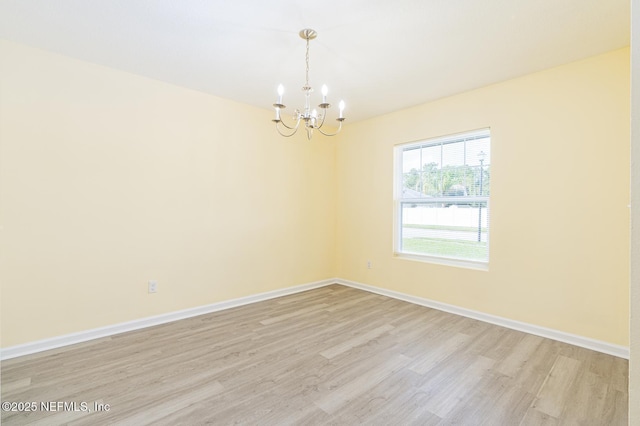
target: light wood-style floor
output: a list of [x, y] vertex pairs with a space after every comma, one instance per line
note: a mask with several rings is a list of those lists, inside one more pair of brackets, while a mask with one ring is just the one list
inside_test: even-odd
[[[76, 402], [78, 411], [36, 412], [26, 413], [2, 412], [2, 425], [114, 425], [288, 424], [473, 425], [627, 425], [627, 364], [626, 360], [339, 285], [331, 286], [43, 353], [2, 362], [2, 402]], [[109, 404], [109, 411], [94, 411], [94, 402]]]

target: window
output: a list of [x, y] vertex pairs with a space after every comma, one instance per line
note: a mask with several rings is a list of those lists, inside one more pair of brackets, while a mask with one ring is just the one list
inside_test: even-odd
[[396, 146], [395, 189], [395, 251], [397, 255], [462, 266], [486, 267], [489, 257], [488, 242], [489, 238], [490, 186], [490, 129], [476, 131]]

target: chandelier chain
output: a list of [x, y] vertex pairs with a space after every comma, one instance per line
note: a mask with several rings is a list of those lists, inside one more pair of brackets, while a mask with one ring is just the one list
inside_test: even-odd
[[309, 82], [309, 56], [310, 58], [309, 51], [309, 38], [307, 38], [306, 41], [306, 83], [305, 87], [310, 87]]

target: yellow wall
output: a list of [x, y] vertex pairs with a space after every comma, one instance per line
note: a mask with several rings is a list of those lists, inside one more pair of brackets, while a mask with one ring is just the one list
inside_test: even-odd
[[[0, 275], [2, 298], [2, 347], [9, 346], [328, 278], [334, 276], [335, 144], [333, 140], [283, 139], [274, 132], [269, 112], [144, 78], [7, 42], [0, 42], [0, 214]], [[147, 294], [147, 280], [158, 280], [159, 293]]]
[[[342, 278], [520, 321], [621, 345], [628, 345], [629, 241], [629, 48], [447, 98], [348, 126], [337, 145], [338, 176], [337, 207], [337, 274]], [[392, 180], [394, 144], [477, 129], [491, 127], [492, 151], [490, 263], [488, 272], [450, 267], [394, 258], [392, 251], [393, 184]], [[424, 84], [439, 84], [426, 76]], [[366, 261], [371, 259], [372, 269], [367, 269]]]
[[[271, 127], [269, 112], [144, 78], [6, 42], [0, 42], [0, 280], [2, 287], [2, 347], [9, 346], [337, 276], [348, 279], [617, 344], [628, 345], [629, 49], [618, 51], [358, 123], [351, 123], [337, 139], [283, 139]], [[484, 127], [492, 128], [491, 270], [483, 272], [397, 259], [392, 256], [392, 161], [394, 144]], [[159, 293], [148, 296], [146, 286], [149, 279], [159, 280]]]
[[631, 132], [631, 202], [633, 206], [631, 216], [631, 262], [630, 293], [630, 339], [629, 410], [629, 425], [640, 424], [640, 30], [640, 0], [633, 0], [631, 9], [632, 15], [631, 21], [632, 31], [631, 50], [632, 70], [631, 79], [632, 83], [631, 106], [632, 127]]

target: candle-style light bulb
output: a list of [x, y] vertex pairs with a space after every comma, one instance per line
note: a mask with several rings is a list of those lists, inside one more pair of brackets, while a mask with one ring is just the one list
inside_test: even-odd
[[278, 104], [282, 104], [282, 97], [284, 92], [284, 88], [282, 84], [279, 84], [278, 89], [277, 87], [278, 98], [277, 102]]
[[322, 89], [322, 95], [323, 95], [322, 99], [322, 103], [326, 103], [326, 99], [328, 92], [328, 88], [325, 83], [325, 85], [323, 85], [321, 91]]
[[345, 106], [345, 103], [342, 99], [339, 104], [339, 118], [344, 118], [343, 115], [344, 110]]

